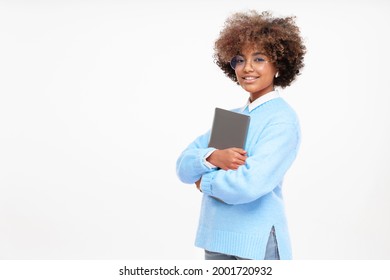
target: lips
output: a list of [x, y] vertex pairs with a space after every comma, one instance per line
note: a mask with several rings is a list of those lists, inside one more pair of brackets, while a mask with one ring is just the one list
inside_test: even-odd
[[250, 83], [253, 82], [259, 78], [258, 76], [243, 76], [242, 78], [246, 83]]
[[253, 80], [259, 78], [255, 76], [246, 76], [248, 77], [243, 77], [243, 79], [248, 80]]

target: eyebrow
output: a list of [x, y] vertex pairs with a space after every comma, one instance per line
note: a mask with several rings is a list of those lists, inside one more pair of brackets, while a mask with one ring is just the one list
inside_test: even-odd
[[266, 54], [259, 52], [255, 52], [257, 53], [253, 53], [252, 56], [259, 55], [264, 55]]
[[[252, 56], [252, 57], [257, 55], [261, 55], [265, 56], [267, 55], [261, 52], [257, 52], [250, 55]], [[240, 56], [245, 56], [241, 53], [239, 53]]]

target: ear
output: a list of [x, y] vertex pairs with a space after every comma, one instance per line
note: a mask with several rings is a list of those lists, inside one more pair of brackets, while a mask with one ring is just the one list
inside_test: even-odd
[[275, 73], [274, 78], [278, 78], [279, 76], [279, 69], [276, 64], [275, 62], [274, 67], [274, 69]]

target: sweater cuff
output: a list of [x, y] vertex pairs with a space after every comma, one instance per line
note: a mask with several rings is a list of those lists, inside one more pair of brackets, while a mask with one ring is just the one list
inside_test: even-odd
[[212, 190], [212, 183], [216, 174], [217, 170], [204, 174], [202, 177], [201, 184], [201, 189], [203, 193], [211, 196], [213, 195]]
[[197, 171], [198, 169], [200, 173], [208, 172], [208, 171], [212, 170], [210, 167], [205, 164], [205, 156], [216, 149], [212, 148], [207, 148], [205, 149], [199, 149], [198, 156], [197, 154], [198, 158], [195, 162], [195, 166], [194, 166]]
[[204, 165], [205, 165], [209, 168], [211, 169], [216, 168], [217, 168], [216, 166], [207, 161], [207, 158], [217, 149], [213, 148], [211, 149], [213, 150], [211, 150], [204, 156], [203, 161]]

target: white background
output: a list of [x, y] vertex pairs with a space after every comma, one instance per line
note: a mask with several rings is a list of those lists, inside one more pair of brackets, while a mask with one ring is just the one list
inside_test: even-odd
[[247, 94], [224, 75], [213, 62], [213, 44], [226, 18], [234, 12], [251, 9], [273, 11], [276, 16], [296, 16], [308, 50], [303, 73], [293, 85], [280, 92], [299, 114], [303, 138], [299, 156], [285, 177], [284, 192], [295, 259], [390, 259], [390, 175], [388, 161], [390, 157], [390, 93], [388, 88], [390, 5], [386, 0], [356, 1], [259, 1], [150, 1], [81, 1], [0, 1], [0, 259], [203, 259], [203, 251], [193, 246], [202, 196], [194, 187], [180, 182], [175, 173], [175, 162], [180, 153], [195, 137], [210, 128], [214, 107], [231, 108], [241, 106], [246, 102]]

